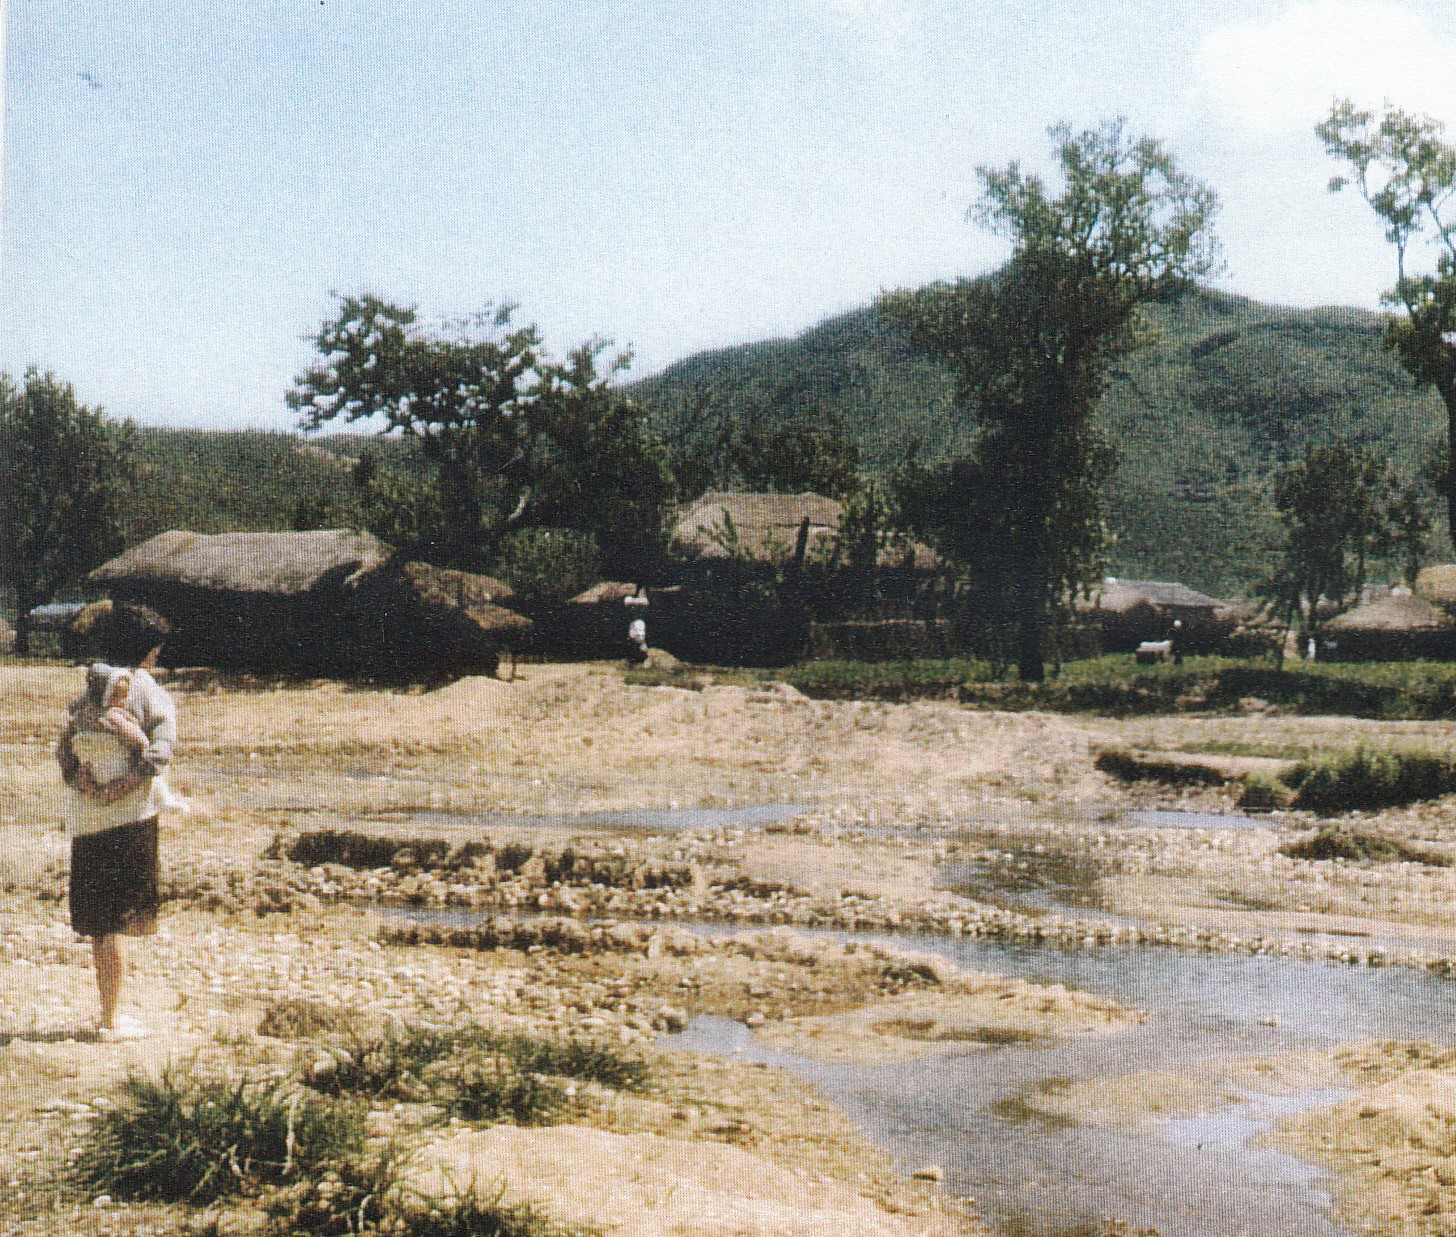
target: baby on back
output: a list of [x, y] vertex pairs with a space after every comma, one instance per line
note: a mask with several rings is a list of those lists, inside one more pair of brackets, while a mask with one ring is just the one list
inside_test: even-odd
[[[148, 741], [139, 717], [127, 706], [134, 675], [130, 669], [96, 662], [87, 669], [85, 692], [71, 704], [71, 749], [96, 784], [103, 786], [122, 776], [138, 771], [137, 751], [145, 750]], [[159, 805], [174, 810], [186, 810], [187, 804], [172, 792], [162, 776], [152, 777], [152, 792]], [[122, 739], [123, 733], [131, 739], [130, 745]]]

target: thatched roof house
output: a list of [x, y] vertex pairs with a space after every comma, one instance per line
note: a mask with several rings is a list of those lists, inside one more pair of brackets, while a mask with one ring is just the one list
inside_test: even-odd
[[489, 578], [401, 560], [388, 546], [366, 533], [341, 529], [302, 532], [201, 534], [170, 531], [134, 547], [94, 571], [89, 578], [116, 599], [149, 605], [167, 617], [174, 628], [164, 655], [172, 663], [271, 671], [416, 675], [455, 671], [493, 671], [500, 651], [531, 627], [529, 621], [500, 604], [514, 598], [509, 586]]
[[1415, 586], [1415, 593], [1420, 597], [1438, 606], [1448, 609], [1456, 609], [1456, 564], [1436, 564], [1421, 570], [1418, 575]]
[[1446, 659], [1456, 655], [1456, 620], [1426, 600], [1402, 588], [1360, 605], [1324, 624], [1320, 656], [1339, 661], [1429, 659]]
[[1221, 611], [1222, 603], [1181, 583], [1134, 580], [1109, 577], [1093, 593], [1085, 610], [1101, 627], [1103, 647], [1109, 651], [1132, 651], [1141, 641], [1165, 639], [1174, 621], [1182, 621], [1186, 649], [1200, 650], [1213, 647], [1233, 629], [1233, 617]]
[[[826, 557], [836, 546], [844, 511], [844, 503], [813, 493], [791, 494], [741, 492], [709, 492], [678, 510], [672, 529], [672, 540], [678, 548], [701, 559], [725, 559], [737, 555], [763, 563], [782, 563], [794, 557], [801, 534], [805, 539], [806, 558]], [[940, 565], [940, 558], [929, 547], [913, 542], [903, 549], [889, 548], [881, 553], [880, 566], [932, 570]]]

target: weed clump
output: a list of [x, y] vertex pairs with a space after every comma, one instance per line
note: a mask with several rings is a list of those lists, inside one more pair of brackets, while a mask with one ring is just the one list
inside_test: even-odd
[[1192, 761], [1164, 760], [1149, 756], [1139, 756], [1121, 749], [1106, 749], [1098, 752], [1093, 765], [1100, 771], [1123, 782], [1152, 781], [1174, 786], [1222, 786], [1227, 780], [1226, 776], [1210, 766]]
[[304, 1177], [328, 1164], [359, 1152], [365, 1140], [363, 1112], [356, 1106], [332, 1101], [280, 1080], [198, 1078], [181, 1071], [166, 1070], [156, 1079], [134, 1074], [123, 1084], [121, 1102], [95, 1119], [74, 1170], [78, 1183], [90, 1190], [137, 1201], [203, 1203]]
[[510, 1121], [521, 1125], [549, 1123], [566, 1106], [568, 1095], [560, 1080], [590, 1081], [619, 1090], [641, 1090], [650, 1078], [646, 1062], [611, 1045], [576, 1039], [554, 1040], [474, 1026], [448, 1029], [416, 1028], [390, 1029], [370, 1039], [356, 1038], [337, 1053], [327, 1069], [310, 1069], [307, 1084], [327, 1094], [438, 1104], [453, 1116], [472, 1121]]
[[1326, 814], [1356, 810], [1378, 809], [1431, 799], [1456, 792], [1456, 762], [1442, 753], [1385, 751], [1359, 748], [1300, 763], [1280, 778], [1295, 791], [1291, 806]]
[[1388, 836], [1336, 826], [1324, 826], [1308, 836], [1281, 848], [1281, 853], [1288, 857], [1306, 860], [1333, 860], [1387, 862], [1415, 862], [1438, 867], [1450, 866], [1450, 860], [1445, 856]]

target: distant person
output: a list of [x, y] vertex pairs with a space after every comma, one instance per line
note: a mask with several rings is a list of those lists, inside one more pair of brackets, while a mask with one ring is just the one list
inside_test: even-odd
[[633, 594], [624, 598], [624, 603], [631, 617], [628, 624], [629, 658], [639, 664], [645, 663], [648, 659], [647, 630], [644, 614], [649, 602], [645, 588], [639, 586]]
[[1174, 663], [1181, 665], [1183, 661], [1184, 641], [1183, 624], [1181, 620], [1175, 619], [1172, 623], [1166, 637], [1169, 647], [1169, 653]]
[[86, 691], [73, 705], [55, 750], [63, 779], [70, 790], [65, 818], [71, 841], [69, 905], [72, 929], [91, 940], [101, 1011], [98, 1033], [106, 1041], [143, 1038], [152, 1031], [138, 1019], [117, 1012], [127, 963], [123, 937], [155, 934], [159, 901], [158, 818], [161, 810], [178, 805], [161, 776], [171, 762], [178, 729], [174, 701], [151, 675], [169, 629], [164, 618], [145, 607], [116, 603], [98, 624], [97, 645], [105, 662], [88, 670]]

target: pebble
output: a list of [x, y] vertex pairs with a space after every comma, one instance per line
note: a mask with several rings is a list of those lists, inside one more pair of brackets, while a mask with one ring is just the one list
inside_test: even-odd
[[931, 1164], [918, 1168], [911, 1173], [911, 1179], [933, 1182], [940, 1182], [944, 1180], [944, 1170], [938, 1165]]

